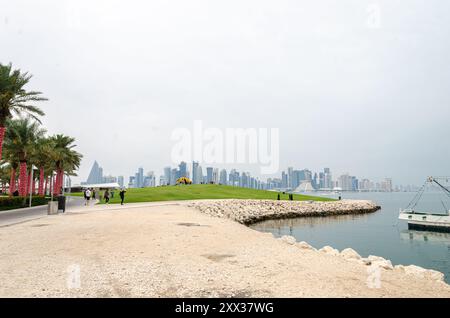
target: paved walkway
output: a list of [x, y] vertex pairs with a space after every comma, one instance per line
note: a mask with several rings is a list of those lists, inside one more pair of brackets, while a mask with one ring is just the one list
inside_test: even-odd
[[[38, 206], [29, 208], [16, 209], [5, 211], [0, 211], [0, 227], [10, 226], [16, 224], [36, 219], [42, 218], [47, 216], [47, 205]], [[66, 203], [66, 213], [67, 213], [84, 206], [84, 199], [75, 197], [68, 197]]]

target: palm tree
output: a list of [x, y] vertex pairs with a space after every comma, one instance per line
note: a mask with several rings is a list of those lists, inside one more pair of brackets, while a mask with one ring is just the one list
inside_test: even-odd
[[12, 64], [4, 65], [0, 63], [0, 160], [2, 157], [3, 142], [6, 128], [6, 121], [11, 118], [15, 114], [20, 115], [27, 114], [39, 122], [37, 115], [43, 116], [44, 112], [40, 109], [32, 104], [34, 102], [43, 101], [48, 100], [41, 96], [42, 92], [32, 91], [27, 91], [24, 86], [28, 84], [33, 75], [26, 73], [22, 73], [20, 69], [12, 70]]
[[33, 150], [37, 139], [43, 138], [46, 131], [40, 127], [39, 123], [29, 117], [24, 118], [20, 118], [16, 120], [7, 120], [7, 128], [5, 142], [5, 147], [19, 162], [19, 195], [23, 196], [27, 195], [27, 187], [29, 183], [27, 169], [27, 162]]
[[40, 138], [36, 140], [32, 153], [32, 163], [39, 168], [39, 173], [38, 194], [42, 196], [45, 194], [44, 184], [46, 177], [47, 173], [49, 173], [52, 169], [52, 157], [53, 145], [52, 141], [48, 138]]
[[5, 151], [2, 162], [8, 163], [9, 167], [10, 176], [9, 179], [9, 195], [12, 196], [16, 190], [16, 172], [19, 166], [19, 164], [15, 153], [11, 152], [13, 151], [11, 150], [6, 147], [5, 146]]
[[57, 174], [55, 182], [54, 189], [56, 189], [55, 194], [60, 194], [61, 189], [63, 185], [63, 180], [64, 172], [73, 173], [73, 171], [77, 170], [81, 162], [82, 155], [74, 150], [73, 149], [77, 145], [74, 145], [75, 139], [71, 137], [59, 134], [49, 138], [53, 144], [53, 148], [52, 155], [55, 169]]

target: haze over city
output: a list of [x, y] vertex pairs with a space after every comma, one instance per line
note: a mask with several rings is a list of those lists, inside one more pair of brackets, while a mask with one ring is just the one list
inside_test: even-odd
[[[329, 166], [336, 176], [345, 173], [375, 180], [391, 177], [398, 184], [419, 184], [429, 175], [448, 175], [449, 144], [445, 137], [449, 135], [450, 45], [450, 3], [446, 1], [376, 1], [276, 1], [229, 1], [220, 3], [208, 1], [54, 1], [0, 1], [0, 39], [2, 43], [2, 60], [35, 75], [31, 86], [43, 91], [50, 100], [42, 107], [46, 114], [43, 123], [52, 134], [63, 130], [76, 138], [79, 151], [85, 155], [76, 181], [85, 181], [94, 160], [99, 161], [107, 174], [130, 176], [139, 167], [162, 175], [164, 166], [171, 165], [172, 131], [181, 127], [192, 129], [194, 120], [202, 120], [205, 127], [278, 128], [280, 133], [280, 174], [290, 166], [317, 171]], [[259, 165], [223, 165], [258, 175]]]

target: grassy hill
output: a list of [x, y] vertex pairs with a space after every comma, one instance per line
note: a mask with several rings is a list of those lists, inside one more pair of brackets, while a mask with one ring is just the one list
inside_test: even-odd
[[[259, 190], [221, 185], [211, 185], [188, 185], [170, 186], [134, 189], [128, 189], [125, 196], [125, 203], [147, 202], [160, 201], [185, 200], [208, 199], [260, 199], [277, 200], [278, 192]], [[333, 200], [328, 198], [294, 194], [294, 200], [299, 201], [303, 200], [326, 201]], [[115, 191], [114, 198], [111, 199], [110, 203], [120, 203], [119, 191]], [[288, 194], [281, 194], [281, 200], [288, 200]], [[79, 193], [73, 195], [83, 195]]]

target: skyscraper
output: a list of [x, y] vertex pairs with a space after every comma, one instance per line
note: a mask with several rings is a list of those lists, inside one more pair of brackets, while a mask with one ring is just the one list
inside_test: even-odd
[[117, 179], [118, 183], [121, 188], [124, 187], [124, 176], [119, 176]]
[[324, 188], [331, 189], [333, 188], [332, 180], [332, 176], [331, 172], [329, 168], [324, 168]]
[[192, 166], [192, 180], [193, 184], [198, 184], [200, 183], [199, 178], [198, 172], [199, 164], [198, 162], [193, 161]]
[[144, 178], [143, 183], [143, 187], [155, 187], [156, 185], [156, 179], [153, 171], [151, 171], [147, 173], [147, 174]]
[[175, 168], [171, 170], [170, 177], [170, 183], [171, 185], [175, 185], [177, 180], [179, 177], [178, 178], [179, 173], [177, 169]]
[[207, 174], [206, 179], [207, 183], [209, 183], [213, 182], [213, 168], [211, 167], [207, 167], [206, 170], [207, 170]]
[[285, 171], [282, 171], [281, 187], [283, 188], [287, 188], [288, 186], [288, 176]]
[[227, 185], [227, 171], [224, 169], [223, 168], [220, 172], [220, 184], [225, 185]]
[[219, 170], [218, 168], [214, 168], [213, 171], [213, 176], [212, 180], [214, 184], [218, 184], [219, 182]]
[[139, 188], [140, 188], [144, 186], [144, 170], [142, 167], [138, 169], [137, 177], [137, 181], [136, 181], [138, 189]]
[[88, 184], [98, 184], [103, 183], [103, 170], [96, 161], [95, 161], [91, 169], [90, 173], [86, 182]]
[[199, 165], [197, 169], [197, 181], [200, 185], [200, 183], [204, 183], [204, 179], [202, 167]]
[[393, 186], [392, 179], [390, 178], [386, 178], [382, 181], [381, 186], [381, 190], [387, 192], [392, 192], [393, 190]]
[[338, 185], [342, 190], [347, 191], [351, 191], [352, 189], [352, 177], [347, 173], [340, 176], [338, 181]]
[[164, 170], [164, 175], [165, 185], [167, 185], [171, 184], [171, 167], [165, 167]]
[[178, 178], [184, 177], [188, 177], [187, 172], [187, 167], [186, 162], [182, 161], [179, 165], [179, 174]]
[[229, 177], [229, 185], [235, 186], [239, 186], [240, 181], [239, 178], [239, 172], [238, 172], [234, 169], [233, 168], [230, 172]]
[[135, 186], [135, 176], [130, 176], [129, 178], [129, 182], [128, 187], [131, 188]]
[[293, 186], [294, 177], [293, 174], [293, 169], [292, 167], [288, 167], [288, 188], [292, 188]]

